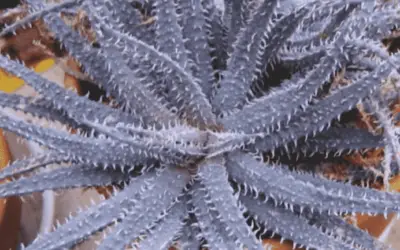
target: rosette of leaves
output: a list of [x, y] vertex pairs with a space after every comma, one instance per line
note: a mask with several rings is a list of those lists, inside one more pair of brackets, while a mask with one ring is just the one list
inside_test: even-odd
[[[237, 0], [225, 1], [223, 13], [212, 0], [158, 0], [129, 2], [124, 0], [72, 0], [47, 5], [38, 0], [26, 0], [31, 13], [3, 30], [3, 34], [15, 31], [41, 17], [52, 34], [81, 65], [86, 74], [112, 99], [111, 105], [93, 101], [51, 83], [17, 61], [0, 56], [0, 68], [22, 79], [39, 93], [40, 97], [35, 99], [1, 93], [0, 106], [61, 123], [75, 130], [75, 134], [41, 126], [0, 111], [0, 127], [49, 148], [47, 153], [13, 163], [0, 173], [2, 179], [16, 177], [11, 181], [0, 186], [0, 198], [52, 189], [113, 185], [117, 188], [110, 198], [81, 212], [48, 234], [39, 236], [27, 249], [58, 249], [71, 248], [98, 232], [108, 232], [97, 249], [165, 249], [172, 245], [184, 249], [198, 249], [203, 246], [213, 249], [264, 249], [261, 239], [274, 234], [311, 249], [383, 249], [387, 247], [356, 227], [343, 221], [343, 215], [356, 213], [383, 214], [400, 213], [400, 195], [328, 180], [313, 172], [299, 172], [273, 161], [267, 163], [262, 156], [266, 154], [290, 156], [299, 153], [306, 160], [310, 153], [340, 152], [381, 147], [385, 149], [385, 160], [382, 165], [386, 180], [398, 169], [398, 132], [386, 107], [398, 96], [395, 91], [381, 91], [396, 84], [398, 54], [390, 54], [381, 46], [380, 39], [390, 34], [393, 25], [399, 22], [397, 5], [388, 1], [379, 5], [371, 1], [318, 0], [314, 1]], [[383, 133], [377, 134], [354, 128], [339, 118], [362, 103], [383, 127]], [[92, 40], [68, 26], [61, 18], [81, 11], [85, 11], [95, 36]], [[344, 71], [349, 85], [333, 89], [333, 78], [338, 71]]]

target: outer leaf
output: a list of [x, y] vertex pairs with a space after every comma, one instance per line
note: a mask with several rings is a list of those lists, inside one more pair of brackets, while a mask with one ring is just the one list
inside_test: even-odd
[[310, 208], [311, 210], [326, 211], [334, 213], [351, 213], [355, 212], [372, 213], [383, 213], [394, 212], [398, 213], [400, 209], [400, 194], [381, 192], [376, 190], [363, 188], [347, 184], [330, 181], [319, 177], [306, 174], [301, 174], [290, 171], [286, 168], [279, 167], [271, 168], [262, 163], [255, 160], [250, 156], [243, 153], [230, 154], [227, 162], [228, 170], [232, 179], [257, 192], [261, 192], [270, 197], [277, 202], [291, 205], [298, 205], [301, 209]]
[[315, 36], [311, 36], [311, 38], [305, 39], [300, 40], [290, 44], [292, 46], [298, 46], [302, 47], [309, 46], [318, 46], [326, 40], [332, 39], [338, 28], [343, 24], [349, 23], [351, 21], [345, 22], [346, 20], [352, 17], [351, 15], [355, 10], [356, 8], [360, 7], [361, 3], [355, 0], [354, 3], [349, 3], [344, 6], [338, 10], [335, 9], [339, 7], [338, 5], [331, 9], [335, 12], [333, 13], [325, 13], [325, 17], [327, 17], [328, 21], [323, 23], [322, 29], [316, 32]]
[[322, 214], [305, 212], [302, 216], [306, 217], [312, 224], [320, 228], [325, 231], [325, 233], [329, 234], [339, 239], [353, 244], [361, 247], [365, 249], [378, 249], [376, 250], [392, 249], [387, 246], [383, 243], [378, 241], [373, 238], [366, 232], [347, 222], [342, 218], [338, 216], [329, 215], [325, 213]]
[[326, 55], [326, 46], [319, 46], [321, 47], [316, 47], [309, 50], [283, 50], [283, 49], [279, 52], [278, 57], [279, 61], [284, 65], [290, 68], [297, 70], [307, 70], [312, 68], [319, 63], [320, 59]]
[[[60, 132], [53, 129], [44, 128], [23, 122], [0, 116], [0, 127], [43, 145], [55, 150], [67, 156], [72, 160], [83, 163], [95, 164], [96, 165], [101, 164], [107, 166], [110, 164], [121, 166], [132, 166], [142, 164], [146, 166], [155, 162], [151, 158], [157, 155], [163, 158], [162, 162], [168, 162], [169, 154], [167, 149], [157, 146], [154, 149], [165, 156], [158, 155], [158, 153], [152, 154], [146, 149], [149, 145], [146, 145], [142, 142], [132, 140], [129, 145], [120, 142], [101, 139], [90, 139], [75, 135]], [[132, 144], [136, 144], [140, 148], [136, 148]]]
[[376, 91], [383, 79], [389, 75], [393, 69], [388, 61], [382, 63], [377, 69], [358, 81], [348, 86], [342, 88], [325, 98], [311, 106], [302, 112], [297, 113], [287, 124], [283, 124], [280, 130], [270, 134], [264, 138], [256, 141], [256, 148], [262, 151], [268, 151], [279, 145], [286, 144], [291, 141], [294, 141], [303, 136], [306, 136], [313, 133], [315, 134], [318, 130], [322, 131], [334, 118], [339, 116], [344, 112], [354, 107], [360, 100], [364, 99]]
[[237, 35], [242, 28], [247, 22], [249, 17], [251, 14], [251, 4], [255, 5], [256, 4], [254, 3], [258, 1], [248, 0], [232, 0], [231, 3], [231, 11], [230, 15], [231, 15], [229, 28], [230, 27], [228, 35], [228, 43], [231, 47], [235, 41], [237, 37]]
[[199, 79], [199, 83], [204, 94], [209, 98], [211, 97], [211, 91], [215, 81], [213, 73], [213, 69], [211, 63], [210, 51], [208, 51], [208, 43], [206, 33], [206, 21], [203, 14], [204, 10], [201, 4], [201, 0], [183, 0], [178, 3], [184, 13], [180, 14], [183, 18], [183, 27], [182, 31], [186, 40], [185, 45], [189, 53], [188, 56], [195, 64], [192, 68], [193, 76]]
[[32, 13], [28, 15], [24, 18], [15, 22], [11, 25], [5, 28], [0, 32], [0, 36], [3, 36], [11, 32], [15, 33], [19, 28], [26, 26], [31, 26], [31, 23], [41, 18], [50, 13], [61, 11], [64, 9], [66, 9], [79, 5], [82, 0], [67, 0], [63, 2], [58, 4], [54, 4], [46, 7], [36, 12]]
[[293, 149], [297, 151], [302, 151], [303, 153], [322, 152], [327, 152], [331, 151], [338, 152], [354, 150], [369, 149], [383, 147], [384, 145], [383, 137], [380, 135], [374, 135], [366, 130], [359, 129], [355, 128], [335, 128], [333, 127], [326, 130], [314, 137], [308, 139], [304, 142], [299, 143], [299, 146]]
[[[131, 117], [139, 117], [146, 121], [146, 123], [163, 122], [167, 123], [173, 119], [173, 115], [168, 112], [162, 105], [160, 105], [155, 97], [152, 93], [142, 86], [135, 84], [138, 80], [135, 75], [124, 63], [120, 54], [111, 46], [104, 44], [101, 50], [99, 51], [85, 49], [85, 41], [76, 33], [66, 26], [59, 17], [52, 17], [48, 20], [51, 24], [50, 28], [59, 30], [57, 33], [69, 50], [80, 61], [85, 61], [84, 64], [88, 64], [88, 73], [94, 76], [95, 79], [102, 83], [102, 86], [114, 96], [116, 97], [118, 102], [124, 105], [135, 114]], [[90, 62], [94, 62], [94, 64], [89, 64]], [[109, 84], [112, 80], [113, 84]], [[113, 89], [109, 88], [113, 85]], [[92, 13], [89, 9], [89, 14]], [[91, 8], [85, 8], [86, 10]]]
[[[85, 123], [96, 129], [96, 130], [121, 143], [126, 143], [124, 144], [131, 145], [134, 149], [138, 143], [156, 147], [165, 152], [166, 153], [168, 152], [172, 154], [176, 153], [196, 157], [201, 157], [205, 155], [205, 153], [201, 146], [195, 144], [196, 142], [199, 143], [206, 140], [206, 135], [197, 131], [188, 131], [193, 133], [189, 134], [189, 140], [185, 141], [184, 135], [180, 138], [174, 138], [174, 135], [163, 135], [163, 130], [155, 132], [138, 128], [136, 131], [130, 130], [138, 133], [132, 137], [127, 133], [122, 132], [109, 127], [98, 124], [89, 123]], [[137, 138], [136, 136], [140, 136], [141, 135], [151, 135], [148, 137], [141, 137]], [[179, 142], [185, 143], [185, 145], [179, 145]], [[183, 135], [185, 131], [181, 131]]]
[[181, 233], [180, 242], [179, 246], [180, 245], [182, 250], [196, 250], [200, 248], [201, 247], [201, 243], [199, 239], [198, 239], [201, 234], [200, 232], [200, 228], [192, 221], [192, 218], [189, 218], [189, 219], [184, 226]]
[[[283, 17], [279, 20], [276, 23], [271, 29], [264, 33], [264, 38], [265, 48], [263, 48], [262, 55], [259, 55], [257, 62], [259, 64], [256, 68], [261, 71], [267, 71], [266, 70], [268, 66], [276, 56], [278, 49], [279, 51], [286, 41], [295, 31], [301, 24], [306, 14], [310, 11], [307, 7], [303, 7]], [[258, 73], [264, 73], [260, 72]]]
[[[120, 104], [127, 104], [131, 108], [130, 102], [136, 99], [129, 98], [133, 96], [137, 97], [141, 96], [141, 101], [151, 99], [152, 95], [142, 88], [140, 91], [131, 84], [130, 85], [132, 79], [127, 79], [126, 75], [130, 76], [126, 67], [122, 72], [125, 77], [115, 77], [119, 72], [114, 72], [122, 66], [117, 64], [118, 60], [107, 60], [106, 56], [110, 56], [118, 57], [118, 55], [108, 50], [95, 50], [78, 34], [66, 26], [60, 18], [52, 14], [45, 17], [44, 20], [51, 30], [53, 30], [59, 40], [62, 41], [64, 46], [66, 46], [70, 54], [71, 54], [82, 63], [86, 70], [96, 81], [102, 87], [110, 94], [117, 98]], [[168, 117], [168, 112], [154, 112], [147, 113], [140, 109], [134, 110], [142, 115], [150, 115], [160, 114], [164, 117], [158, 119], [171, 119], [171, 116]], [[44, 7], [42, 3], [33, 0], [31, 4], [34, 8], [39, 8]], [[158, 107], [157, 111], [162, 109], [154, 100], [147, 103], [150, 108], [154, 106]], [[117, 88], [114, 88], [107, 82], [116, 80]], [[98, 0], [94, 2], [100, 4], [105, 2]], [[83, 7], [90, 3], [85, 1]], [[145, 92], [145, 97], [140, 95], [143, 92]], [[109, 15], [107, 16], [110, 20], [110, 13], [106, 11]], [[111, 23], [115, 24], [115, 20]], [[104, 5], [102, 10], [104, 10]]]
[[[329, 56], [322, 59], [320, 64], [314, 69], [307, 74], [304, 78], [300, 79], [295, 78], [295, 82], [289, 84], [289, 87], [279, 89], [279, 91], [255, 100], [252, 104], [245, 106], [242, 110], [231, 115], [223, 120], [226, 129], [248, 133], [255, 133], [269, 130], [276, 126], [280, 126], [281, 123], [289, 120], [292, 114], [299, 110], [300, 106], [306, 106], [311, 97], [317, 94], [318, 90], [330, 79], [332, 74], [336, 69], [340, 62], [334, 57]], [[250, 117], [247, 119], [237, 119], [240, 117]]]
[[158, 51], [152, 47], [134, 38], [111, 29], [105, 24], [98, 28], [104, 32], [117, 41], [121, 40], [135, 52], [132, 57], [145, 62], [151, 58], [153, 66], [162, 68], [169, 73], [168, 79], [175, 81], [176, 86], [171, 90], [171, 97], [173, 97], [176, 102], [183, 102], [182, 106], [187, 108], [186, 116], [190, 119], [196, 121], [201, 124], [213, 125], [216, 123], [214, 114], [212, 114], [210, 105], [197, 82], [197, 80], [192, 75], [187, 73], [179, 64], [174, 61], [167, 55]]
[[329, 249], [333, 250], [338, 249], [353, 249], [353, 248], [337, 241], [333, 237], [329, 237], [317, 228], [309, 225], [307, 220], [292, 213], [292, 212], [281, 207], [277, 207], [270, 203], [264, 203], [252, 197], [241, 195], [240, 199], [251, 214], [269, 230], [271, 230], [284, 238], [290, 239], [297, 245], [307, 246], [307, 248], [318, 249]]
[[155, 228], [149, 229], [145, 234], [145, 239], [139, 242], [137, 249], [147, 250], [162, 249], [168, 249], [175, 236], [176, 236], [183, 226], [183, 220], [187, 213], [186, 209], [186, 205], [182, 202], [178, 202], [172, 207], [166, 213], [161, 220], [154, 225]]
[[74, 165], [56, 169], [48, 172], [46, 171], [42, 173], [35, 174], [30, 177], [23, 177], [17, 180], [0, 185], [0, 196], [5, 197], [17, 195], [22, 195], [35, 192], [40, 192], [48, 190], [75, 188], [97, 186], [106, 186], [115, 183], [127, 182], [129, 178], [128, 176], [116, 171], [111, 172], [91, 166], [79, 165]]
[[236, 246], [230, 236], [225, 227], [220, 227], [226, 225], [220, 222], [219, 218], [215, 217], [215, 211], [209, 206], [212, 202], [209, 196], [199, 182], [196, 182], [192, 187], [190, 193], [192, 196], [191, 203], [194, 207], [193, 206], [193, 211], [198, 221], [197, 225], [201, 230], [201, 235], [206, 239], [208, 247], [212, 249], [227, 249], [225, 250], [234, 249]]
[[[115, 78], [116, 73], [115, 70], [118, 69], [118, 65], [114, 65], [119, 61], [107, 61], [105, 52], [99, 49], [95, 50], [78, 34], [70, 29], [57, 15], [50, 14], [43, 19], [51, 30], [55, 31], [56, 38], [62, 42], [64, 46], [66, 46], [70, 54], [83, 64], [86, 71], [96, 80], [95, 82], [105, 89], [107, 93], [112, 94], [122, 105], [129, 100], [126, 96], [120, 96], [126, 94], [125, 90], [114, 88], [108, 82], [113, 80], [117, 81], [119, 87], [127, 85], [126, 82], [127, 81], [126, 77], [119, 78]], [[31, 5], [35, 8], [43, 8], [43, 4], [37, 1], [32, 1]], [[132, 91], [132, 86], [128, 89]], [[87, 6], [87, 0], [84, 5]]]
[[21, 111], [32, 116], [40, 118], [45, 118], [52, 121], [57, 121], [62, 123], [71, 125], [73, 127], [78, 127], [78, 125], [75, 121], [71, 119], [61, 110], [57, 110], [44, 99], [35, 99], [28, 97], [20, 96], [22, 95], [4, 93], [0, 92], [0, 107], [6, 108], [10, 108], [17, 111]]
[[127, 123], [140, 124], [141, 121], [127, 114], [98, 103], [93, 102], [84, 97], [80, 97], [71, 91], [65, 89], [38, 75], [38, 74], [22, 65], [3, 56], [0, 56], [0, 64], [2, 68], [15, 75], [23, 80], [41, 94], [42, 94], [43, 98], [50, 102], [53, 106], [63, 110], [70, 118], [78, 122], [80, 122], [83, 117], [90, 120], [96, 119], [104, 122], [108, 117], [108, 121], [115, 119], [121, 122]]
[[119, 29], [134, 36], [139, 35], [137, 31], [141, 23], [141, 13], [135, 8], [133, 8], [131, 1], [119, 0], [112, 0], [114, 1], [106, 0], [90, 0], [91, 4], [97, 7], [96, 9], [99, 14], [105, 17], [107, 22], [116, 29]]
[[241, 247], [245, 247], [249, 249], [263, 249], [261, 242], [256, 239], [250, 228], [247, 224], [242, 212], [238, 206], [238, 202], [233, 195], [233, 190], [228, 181], [227, 171], [225, 171], [223, 162], [221, 158], [209, 159], [200, 165], [198, 175], [201, 181], [204, 185], [209, 195], [219, 214], [222, 223], [226, 224], [226, 229], [231, 232], [237, 240]]
[[265, 0], [258, 8], [256, 12], [249, 22], [248, 27], [239, 34], [231, 56], [228, 61], [227, 72], [223, 73], [225, 78], [221, 81], [220, 86], [212, 103], [217, 112], [222, 112], [229, 111], [242, 104], [246, 97], [246, 94], [250, 87], [251, 82], [256, 70], [256, 61], [262, 39], [263, 33], [266, 27], [260, 27], [260, 24], [268, 24], [270, 18], [277, 3], [276, 0], [269, 1]]
[[3, 179], [28, 172], [51, 164], [55, 164], [68, 161], [68, 157], [60, 155], [56, 153], [52, 152], [48, 152], [45, 154], [36, 156], [21, 160], [16, 161], [0, 171], [0, 179]]
[[208, 38], [210, 45], [211, 43], [212, 55], [214, 56], [213, 60], [216, 64], [216, 68], [220, 69], [224, 69], [226, 67], [226, 63], [228, 56], [227, 50], [228, 46], [227, 35], [227, 28], [224, 23], [222, 19], [222, 11], [217, 8], [213, 0], [202, 0], [204, 7], [206, 20], [207, 24], [206, 28], [208, 31]]
[[182, 33], [182, 29], [178, 23], [178, 17], [176, 11], [175, 4], [173, 0], [156, 0], [155, 3], [156, 27], [156, 37], [158, 46], [157, 47], [158, 51], [167, 54], [170, 58], [178, 63], [182, 68], [186, 68], [188, 63], [187, 56], [184, 44]]
[[123, 191], [97, 205], [91, 207], [87, 210], [82, 212], [59, 227], [54, 231], [45, 236], [37, 238], [37, 239], [25, 249], [30, 250], [43, 249], [50, 250], [55, 250], [72, 247], [91, 235], [96, 232], [103, 229], [121, 219], [125, 216], [126, 212], [131, 210], [140, 200], [138, 200], [143, 189], [146, 190], [149, 185], [153, 185], [158, 180], [155, 173], [149, 173], [132, 180], [130, 185], [127, 186]]
[[139, 237], [140, 232], [148, 226], [154, 221], [157, 220], [159, 215], [176, 203], [176, 199], [180, 196], [185, 186], [188, 182], [188, 174], [173, 168], [167, 168], [160, 172], [157, 179], [158, 183], [153, 183], [146, 192], [141, 195], [141, 202], [136, 204], [119, 224], [117, 224], [113, 231], [101, 244], [98, 249], [100, 250], [111, 249], [109, 250], [118, 249], [122, 249], [132, 241]]

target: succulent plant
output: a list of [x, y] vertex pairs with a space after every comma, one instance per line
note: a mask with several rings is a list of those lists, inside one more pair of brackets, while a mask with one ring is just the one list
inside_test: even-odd
[[[324, 154], [376, 148], [385, 148], [385, 160], [381, 166], [385, 181], [398, 172], [399, 154], [399, 132], [388, 107], [396, 98], [398, 54], [387, 52], [380, 41], [391, 34], [393, 26], [399, 23], [398, 5], [389, 1], [378, 4], [373, 1], [337, 0], [294, 1], [288, 0], [226, 0], [222, 11], [213, 0], [155, 0], [147, 1], [105, 0], [68, 0], [61, 3], [46, 4], [39, 0], [26, 0], [30, 14], [1, 31], [3, 35], [16, 31], [41, 17], [53, 35], [82, 66], [83, 70], [111, 99], [110, 105], [94, 101], [50, 82], [20, 63], [5, 56], [0, 56], [0, 67], [11, 74], [18, 76], [38, 92], [38, 99], [0, 92], [0, 127], [47, 148], [46, 153], [11, 163], [0, 175], [1, 180], [14, 177], [12, 181], [0, 185], [0, 198], [47, 190], [113, 185], [115, 189], [111, 197], [80, 212], [52, 232], [38, 237], [27, 249], [58, 249], [71, 248], [98, 232], [108, 231], [97, 249], [124, 249], [128, 247], [143, 249], [165, 249], [172, 245], [184, 249], [199, 249], [202, 245], [212, 249], [264, 249], [262, 238], [275, 234], [311, 249], [383, 249], [388, 248], [360, 229], [344, 220], [342, 215], [358, 213], [383, 214], [400, 213], [400, 195], [327, 179], [314, 169], [300, 172], [287, 163], [276, 161], [276, 155], [287, 157], [297, 155], [306, 162], [311, 158], [310, 153]], [[356, 127], [342, 116], [361, 104], [379, 123], [383, 132], [376, 134]], [[91, 36], [78, 32], [66, 24], [65, 17], [83, 10], [89, 20]], [[12, 109], [64, 124], [65, 130], [45, 127], [9, 114], [5, 109]], [[337, 87], [334, 82], [337, 72], [343, 72], [347, 85]]]

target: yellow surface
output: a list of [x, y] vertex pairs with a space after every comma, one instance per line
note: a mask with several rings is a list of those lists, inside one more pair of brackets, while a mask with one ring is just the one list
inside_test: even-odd
[[[12, 76], [1, 70], [0, 71], [0, 91], [7, 92], [5, 93], [10, 93], [15, 91], [23, 85], [24, 83], [22, 80], [16, 77]], [[47, 70], [55, 64], [53, 63], [55, 63], [53, 59], [45, 59], [34, 65], [34, 70], [39, 73], [43, 72]]]

